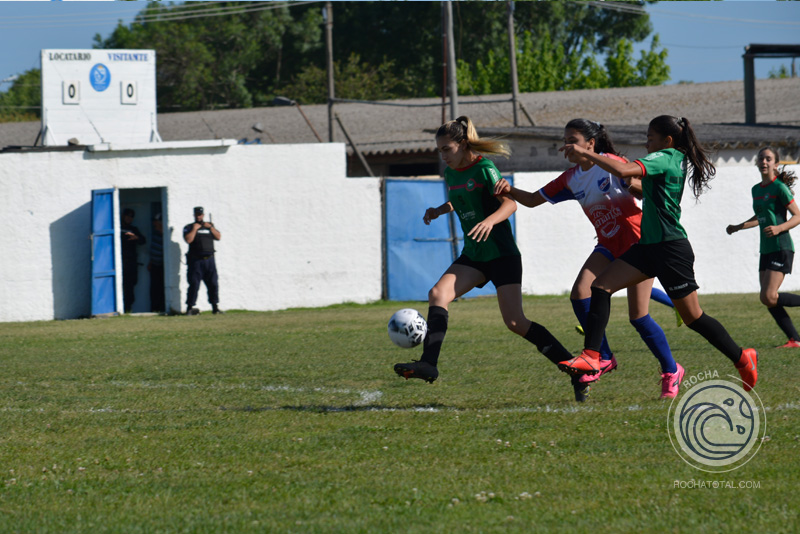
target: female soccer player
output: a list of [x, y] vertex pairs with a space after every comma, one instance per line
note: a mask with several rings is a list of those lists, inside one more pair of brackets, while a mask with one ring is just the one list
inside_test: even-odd
[[[429, 292], [428, 331], [423, 343], [423, 352], [420, 361], [396, 364], [393, 369], [400, 377], [421, 379], [431, 383], [438, 378], [437, 362], [448, 325], [448, 306], [452, 301], [476, 287], [483, 287], [489, 280], [495, 285], [499, 307], [505, 324], [509, 329], [532, 343], [555, 364], [572, 356], [545, 327], [527, 319], [523, 313], [521, 288], [522, 266], [520, 253], [516, 245], [508, 219], [516, 210], [516, 202], [506, 195], [494, 195], [495, 184], [501, 179], [498, 169], [482, 154], [509, 155], [509, 150], [502, 142], [491, 139], [480, 139], [470, 118], [462, 116], [441, 126], [436, 133], [437, 148], [447, 167], [444, 175], [448, 191], [448, 201], [440, 206], [427, 208], [423, 218], [425, 224], [452, 211], [456, 211], [465, 237], [463, 252], [445, 272]], [[573, 384], [579, 401], [585, 388], [574, 379]]]
[[[784, 170], [778, 173], [779, 154], [773, 147], [764, 147], [757, 153], [756, 164], [761, 174], [761, 182], [752, 187], [753, 207], [755, 215], [741, 224], [727, 226], [727, 233], [732, 234], [740, 230], [760, 226], [760, 253], [759, 276], [761, 289], [760, 299], [788, 338], [788, 342], [780, 348], [800, 348], [800, 337], [784, 307], [793, 307], [800, 306], [800, 295], [778, 292], [786, 274], [791, 274], [794, 252], [793, 242], [789, 234], [789, 230], [800, 224], [800, 209], [794, 201], [792, 187], [796, 179], [794, 173]], [[791, 214], [790, 220], [786, 220], [787, 209]]]
[[[641, 182], [637, 179], [631, 180], [630, 186], [617, 177], [578, 154], [572, 154], [568, 159], [576, 165], [536, 192], [530, 192], [511, 187], [507, 180], [501, 180], [495, 188], [495, 194], [508, 194], [520, 203], [531, 208], [549, 202], [554, 204], [566, 200], [577, 200], [596, 230], [598, 243], [582, 267], [573, 285], [570, 297], [574, 312], [581, 326], [585, 326], [590, 303], [592, 281], [614, 260], [639, 241], [642, 212], [628, 188], [641, 193]], [[683, 367], [675, 362], [662, 328], [650, 317], [648, 308], [654, 279], [649, 278], [629, 287], [627, 292], [630, 321], [661, 365], [661, 398], [675, 398], [684, 373]], [[572, 144], [619, 162], [626, 162], [617, 153], [605, 127], [599, 123], [585, 119], [573, 119], [565, 127], [564, 138], [565, 144]], [[604, 334], [600, 348], [600, 369], [598, 373], [580, 375], [580, 382], [589, 383], [618, 367]]]
[[592, 152], [573, 143], [565, 144], [561, 149], [566, 157], [583, 156], [596, 165], [629, 182], [633, 178], [641, 178], [644, 202], [641, 240], [608, 266], [592, 284], [592, 292], [583, 353], [576, 357], [559, 363], [561, 369], [572, 374], [597, 374], [601, 369], [599, 350], [610, 312], [611, 295], [617, 291], [656, 276], [665, 288], [687, 326], [700, 334], [734, 363], [748, 392], [757, 382], [757, 352], [751, 348], [744, 349], [736, 344], [722, 325], [700, 309], [693, 269], [694, 255], [686, 233], [680, 222], [680, 203], [687, 177], [696, 197], [701, 193], [716, 171], [696, 137], [688, 119], [663, 115], [651, 120], [647, 133], [647, 157], [631, 162], [621, 162]]

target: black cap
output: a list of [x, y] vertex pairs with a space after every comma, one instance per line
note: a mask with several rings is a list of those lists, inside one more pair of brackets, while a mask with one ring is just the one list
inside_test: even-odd
[[203, 207], [199, 206], [195, 207], [194, 208], [194, 214], [197, 215], [205, 213]]

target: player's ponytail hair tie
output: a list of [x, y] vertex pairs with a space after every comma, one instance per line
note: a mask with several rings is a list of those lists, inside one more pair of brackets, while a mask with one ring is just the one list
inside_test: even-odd
[[603, 127], [604, 126], [600, 123], [596, 121], [591, 121], [598, 129], [602, 129]]
[[681, 117], [677, 119], [677, 125], [681, 128], [685, 128], [687, 122], [685, 118]]

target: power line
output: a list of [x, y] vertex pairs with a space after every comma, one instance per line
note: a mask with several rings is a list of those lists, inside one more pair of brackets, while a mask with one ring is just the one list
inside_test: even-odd
[[688, 12], [664, 10], [656, 8], [652, 8], [646, 9], [641, 6], [632, 5], [622, 2], [590, 1], [584, 2], [570, 2], [579, 5], [586, 5], [596, 8], [634, 14], [642, 14], [655, 13], [661, 15], [679, 18], [695, 18], [727, 22], [753, 24], [800, 26], [800, 22], [796, 21], [783, 21], [751, 19], [742, 19], [740, 18], [698, 14]]
[[669, 11], [654, 8], [649, 10], [650, 13], [656, 13], [661, 15], [674, 17], [677, 18], [694, 18], [727, 22], [753, 24], [778, 25], [793, 26], [800, 26], [800, 21], [779, 21], [771, 20], [745, 19], [707, 15], [684, 12]]
[[[192, 5], [190, 10], [176, 12], [156, 13], [137, 15], [131, 24], [153, 22], [167, 22], [200, 18], [233, 15], [271, 10], [321, 2], [323, 0], [305, 0], [307, 1], [277, 3], [271, 2], [262, 2], [230, 6], [212, 7], [205, 9], [196, 9]], [[47, 28], [93, 26], [99, 23], [105, 23], [118, 21], [120, 17], [112, 17], [88, 18], [84, 15], [79, 21], [69, 22], [64, 22], [62, 17], [44, 20], [40, 17], [26, 25], [18, 22], [9, 22], [5, 17], [0, 24], [0, 28], [24, 28], [28, 27]], [[214, 5], [213, 1], [202, 5]]]

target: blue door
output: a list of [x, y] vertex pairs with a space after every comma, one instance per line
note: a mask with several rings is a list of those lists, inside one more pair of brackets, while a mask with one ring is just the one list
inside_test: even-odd
[[114, 189], [92, 190], [92, 221], [91, 226], [92, 258], [92, 281], [91, 316], [116, 313], [117, 309], [115, 250], [114, 211]]
[[[456, 258], [463, 247], [463, 234], [455, 213], [440, 217], [427, 226], [422, 221], [426, 208], [443, 204], [446, 200], [445, 184], [441, 181], [398, 179], [386, 179], [384, 185], [385, 189], [386, 273], [386, 299], [391, 300], [408, 300], [427, 301], [428, 291]], [[495, 295], [495, 287], [489, 282], [483, 288], [470, 290], [464, 297]], [[504, 176], [512, 184], [512, 176]], [[514, 220], [512, 215], [511, 224], [514, 229]]]

